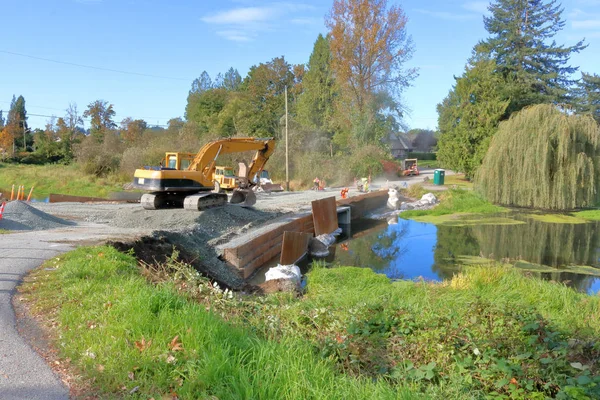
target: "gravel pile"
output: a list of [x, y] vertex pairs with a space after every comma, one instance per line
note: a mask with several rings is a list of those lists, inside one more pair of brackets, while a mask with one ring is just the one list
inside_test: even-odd
[[231, 205], [213, 208], [198, 212], [180, 209], [154, 210], [144, 210], [139, 204], [137, 207], [117, 209], [112, 214], [108, 224], [115, 227], [163, 230], [176, 230], [197, 229], [212, 237], [220, 236], [230, 228], [238, 228], [249, 223], [254, 223], [264, 221], [273, 217], [274, 213], [267, 212]]
[[73, 223], [51, 215], [37, 209], [21, 201], [13, 201], [6, 204], [3, 217], [0, 221], [0, 229], [11, 230], [44, 230], [58, 228], [73, 225]]

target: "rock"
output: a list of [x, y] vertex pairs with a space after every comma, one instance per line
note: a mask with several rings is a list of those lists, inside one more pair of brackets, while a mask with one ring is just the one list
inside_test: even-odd
[[415, 203], [403, 202], [402, 202], [400, 206], [400, 210], [413, 210], [415, 207]]
[[437, 203], [437, 198], [432, 193], [428, 193], [424, 195], [423, 195], [421, 199], [421, 202], [425, 202], [425, 204], [427, 204], [432, 205]]

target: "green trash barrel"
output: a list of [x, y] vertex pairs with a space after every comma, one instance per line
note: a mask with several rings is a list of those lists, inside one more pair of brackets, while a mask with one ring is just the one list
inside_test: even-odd
[[435, 169], [434, 172], [434, 176], [433, 183], [436, 185], [444, 185], [444, 182], [445, 170], [441, 169]]

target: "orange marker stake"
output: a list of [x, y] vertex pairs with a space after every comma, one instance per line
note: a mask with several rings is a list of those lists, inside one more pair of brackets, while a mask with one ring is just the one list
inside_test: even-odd
[[11, 201], [14, 200], [14, 191], [15, 185], [13, 184], [12, 186], [10, 199]]
[[33, 185], [29, 193], [27, 198], [27, 202], [29, 202], [31, 198], [34, 187]]

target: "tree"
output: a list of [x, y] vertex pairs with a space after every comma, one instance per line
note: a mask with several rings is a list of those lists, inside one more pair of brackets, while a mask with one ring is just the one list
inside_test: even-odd
[[437, 159], [447, 168], [463, 172], [470, 178], [481, 163], [488, 149], [490, 139], [496, 133], [498, 122], [504, 117], [510, 102], [506, 91], [510, 92], [510, 88], [506, 88], [504, 79], [500, 75], [495, 73], [496, 64], [493, 60], [477, 62], [473, 67], [467, 67], [462, 77], [458, 78], [455, 86], [441, 104], [437, 106], [440, 135], [438, 143]]
[[578, 112], [585, 114], [590, 114], [600, 124], [600, 76], [593, 74], [582, 73], [582, 77], [580, 81], [578, 81], [575, 91], [576, 103], [576, 108]]
[[200, 93], [204, 92], [213, 88], [213, 84], [209, 74], [205, 71], [203, 71], [200, 77], [195, 79], [192, 84], [192, 87], [189, 94]]
[[4, 111], [0, 110], [0, 131], [3, 127], [4, 129], [5, 124], [5, 120], [3, 116], [3, 112]]
[[222, 83], [222, 87], [230, 91], [237, 91], [242, 83], [242, 78], [238, 71], [232, 67], [223, 75]]
[[292, 88], [295, 83], [295, 77], [291, 69], [291, 65], [283, 57], [277, 57], [266, 63], [251, 67], [248, 75], [243, 82], [242, 89], [247, 100], [244, 110], [240, 112], [240, 116], [245, 120], [240, 122], [247, 127], [245, 134], [262, 137], [269, 136], [280, 136], [280, 119], [285, 115], [285, 105], [284, 95], [285, 87]]
[[[21, 95], [17, 98], [13, 95], [9, 112], [7, 118], [7, 125], [11, 126], [10, 130], [15, 142], [15, 144], [27, 151], [27, 133], [29, 129], [27, 123], [27, 114], [24, 97]], [[20, 143], [16, 142], [20, 141]]]
[[134, 120], [130, 117], [126, 117], [121, 123], [121, 136], [125, 143], [130, 144], [137, 142], [142, 136], [144, 132], [147, 128], [147, 124], [145, 120], [139, 119]]
[[588, 115], [569, 115], [560, 111], [554, 105], [536, 105], [523, 110], [502, 123], [476, 176], [476, 185], [483, 195], [492, 202], [504, 205], [559, 210], [566, 210], [596, 206], [600, 200], [600, 126]]
[[334, 104], [336, 93], [335, 81], [331, 65], [331, 56], [329, 40], [325, 37], [319, 34], [310, 57], [308, 65], [308, 70], [304, 75], [302, 82], [302, 93], [299, 97], [298, 102], [297, 113], [298, 121], [305, 126], [314, 129], [321, 130], [332, 131], [332, 120], [334, 112]]
[[96, 100], [88, 105], [88, 108], [83, 112], [83, 117], [91, 119], [90, 123], [91, 127], [90, 130], [91, 134], [97, 141], [101, 142], [108, 131], [115, 129], [117, 125], [113, 120], [116, 113], [113, 108], [113, 105], [103, 100]]
[[474, 49], [475, 59], [491, 57], [497, 64], [496, 72], [508, 80], [516, 82], [525, 88], [521, 96], [515, 96], [508, 111], [511, 113], [531, 104], [565, 102], [568, 89], [574, 82], [570, 77], [579, 68], [568, 65], [571, 54], [579, 52], [587, 47], [582, 40], [570, 47], [558, 46], [553, 38], [565, 26], [565, 21], [560, 18], [564, 8], [554, 0], [495, 0], [488, 8], [492, 15], [484, 17], [484, 26], [491, 36], [485, 40], [478, 43]]
[[356, 108], [361, 114], [367, 109], [374, 93], [381, 91], [386, 91], [394, 95], [398, 94], [406, 87], [416, 75], [416, 70], [404, 70], [404, 63], [413, 55], [413, 43], [406, 30], [407, 17], [399, 6], [387, 7], [387, 0], [336, 0], [325, 22], [330, 31], [330, 42], [332, 57], [331, 64], [337, 79], [352, 107]]
[[[219, 115], [226, 105], [229, 98], [229, 92], [225, 89], [221, 87], [206, 90], [206, 91], [190, 93], [188, 97], [188, 102], [186, 108], [185, 116], [188, 121], [196, 122], [200, 127], [202, 134], [209, 133], [216, 133], [216, 128], [219, 123]], [[223, 136], [230, 136], [229, 132], [221, 132]]]
[[437, 144], [436, 132], [428, 129], [412, 129], [406, 133], [411, 141], [412, 147], [414, 151], [423, 152], [430, 152]]

